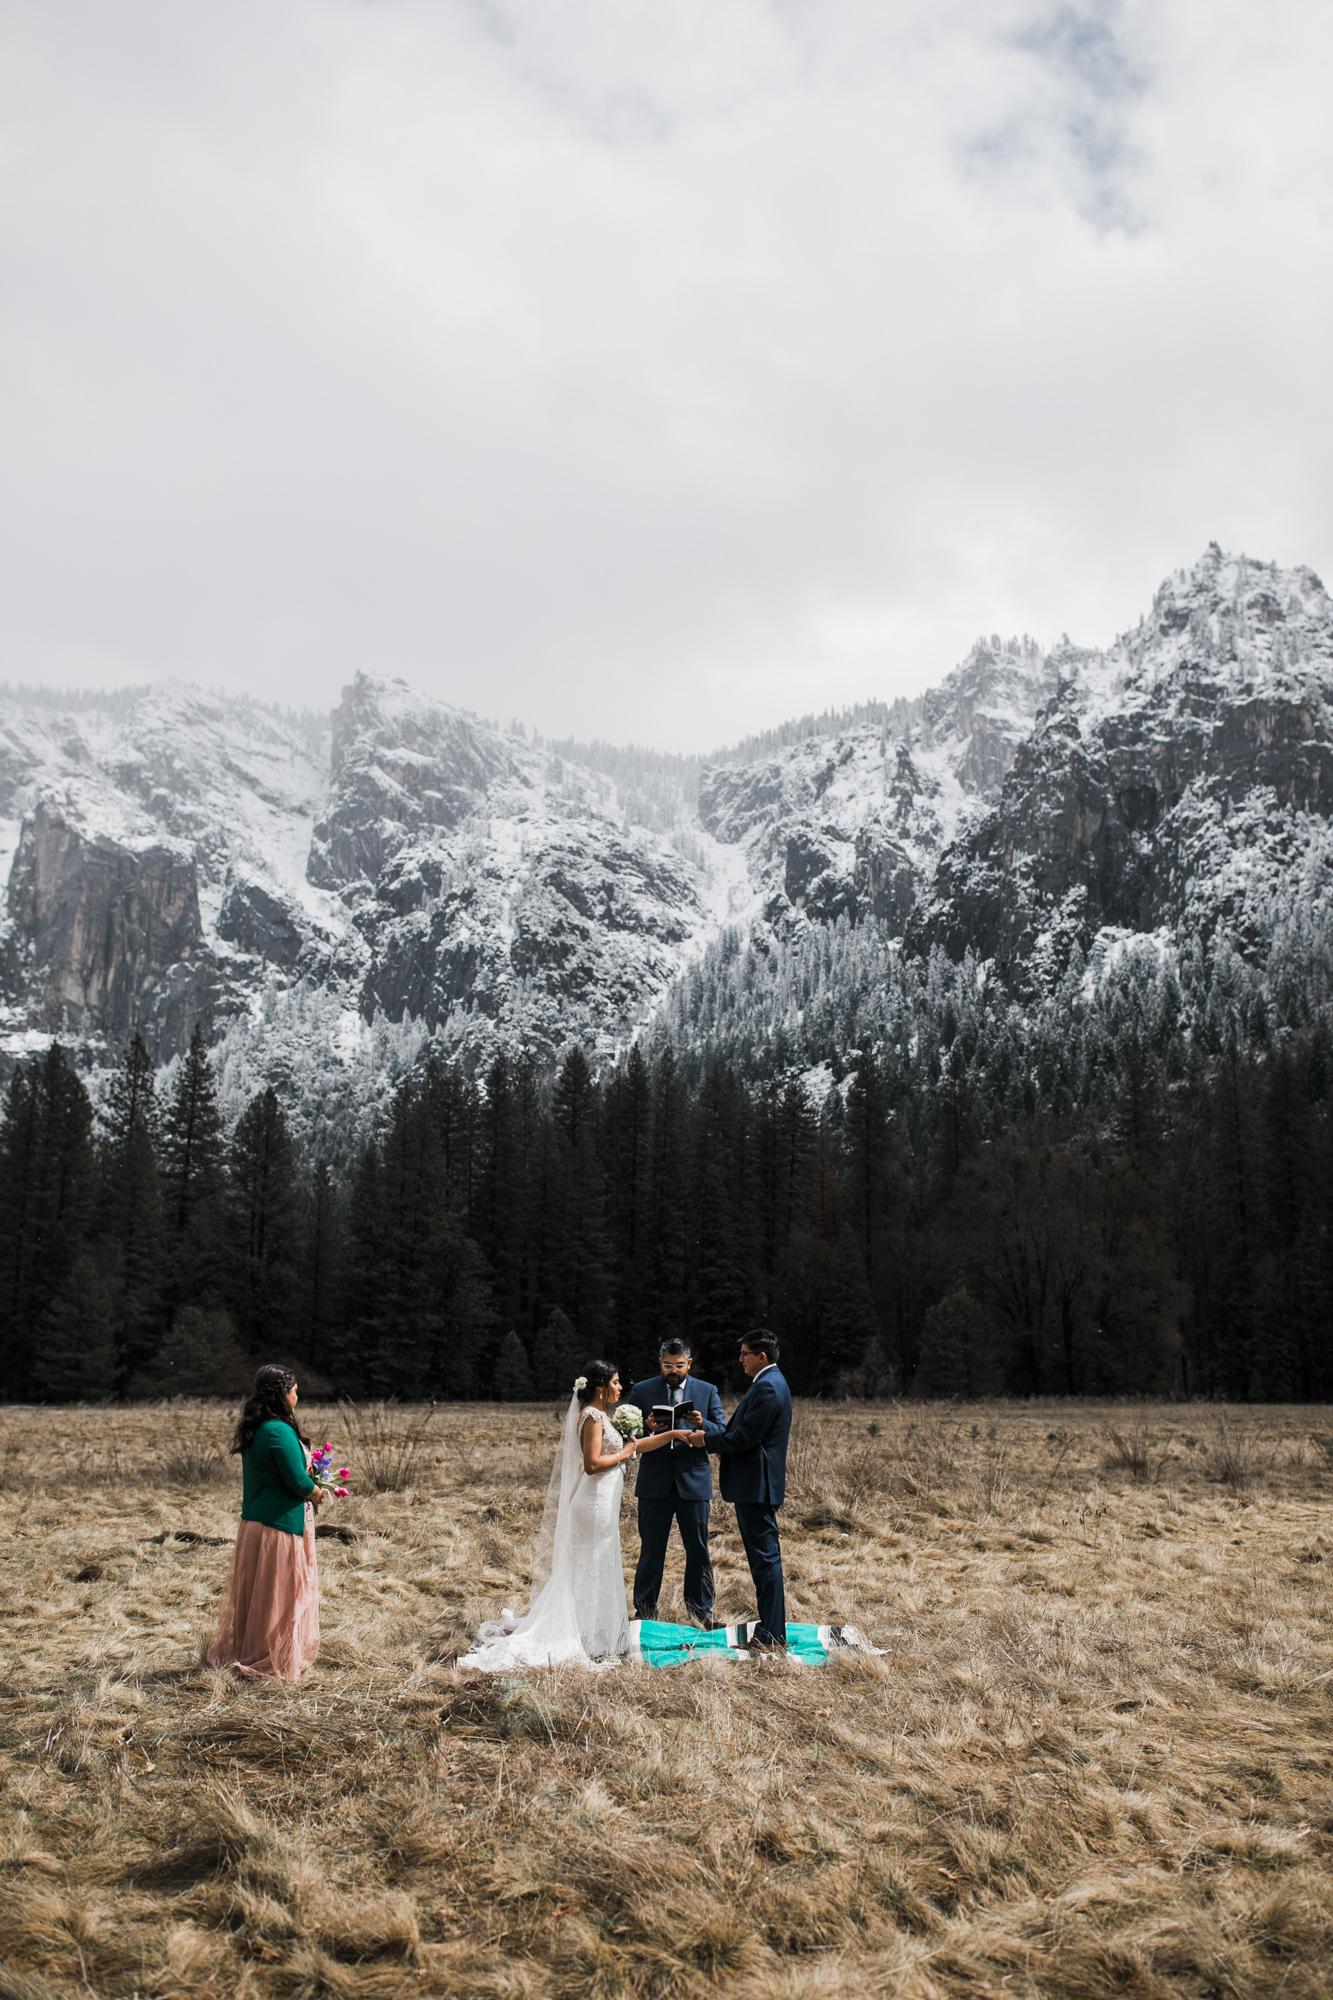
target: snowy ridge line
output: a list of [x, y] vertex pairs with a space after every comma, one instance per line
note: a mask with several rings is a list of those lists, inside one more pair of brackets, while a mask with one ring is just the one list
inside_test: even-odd
[[1217, 547], [1161, 585], [1149, 614], [1106, 650], [981, 640], [945, 682], [919, 697], [808, 718], [748, 739], [720, 761], [527, 738], [391, 681], [358, 674], [325, 731], [266, 706], [171, 683], [84, 702], [0, 694], [0, 843], [8, 884], [0, 947], [0, 1063], [65, 1034], [94, 1071], [139, 1031], [159, 1065], [174, 1061], [202, 1021], [232, 1091], [257, 1078], [299, 1095], [332, 1130], [353, 1102], [372, 1110], [384, 1079], [436, 1047], [473, 1069], [524, 1043], [551, 1065], [575, 1042], [602, 1065], [637, 1039], [674, 1034], [739, 1048], [738, 1029], [696, 1014], [686, 996], [738, 966], [757, 995], [771, 971], [778, 984], [746, 1033], [800, 1037], [820, 994], [790, 1002], [804, 953], [835, 948], [860, 996], [820, 1031], [811, 1065], [830, 1064], [866, 1030], [889, 1033], [873, 982], [892, 988], [889, 965], [982, 965], [1000, 1003], [1036, 1017], [1072, 974], [1139, 954], [1138, 938], [1173, 954], [1188, 1013], [1223, 965], [1258, 966], [1273, 938], [1288, 979], [1319, 974], [1330, 917], [1333, 611], [1315, 574], [1225, 555]]

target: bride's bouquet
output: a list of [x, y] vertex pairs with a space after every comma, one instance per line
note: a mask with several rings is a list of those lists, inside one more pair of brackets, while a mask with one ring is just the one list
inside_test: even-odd
[[348, 1488], [340, 1483], [351, 1477], [350, 1468], [341, 1468], [332, 1473], [330, 1469], [334, 1449], [330, 1441], [310, 1452], [309, 1475], [316, 1486], [336, 1497], [347, 1497]]
[[643, 1435], [644, 1423], [642, 1411], [636, 1405], [621, 1403], [611, 1418], [612, 1425], [625, 1440], [637, 1439]]

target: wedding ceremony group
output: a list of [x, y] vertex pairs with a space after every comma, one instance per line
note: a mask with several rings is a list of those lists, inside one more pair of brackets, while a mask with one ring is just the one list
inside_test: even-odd
[[[692, 1377], [693, 1357], [688, 1342], [675, 1336], [661, 1343], [658, 1375], [635, 1384], [626, 1397], [615, 1363], [595, 1358], [573, 1383], [552, 1468], [532, 1568], [531, 1602], [521, 1616], [508, 1607], [480, 1625], [474, 1648], [459, 1663], [488, 1673], [575, 1663], [606, 1671], [628, 1656], [667, 1666], [699, 1652], [751, 1659], [784, 1653], [821, 1660], [831, 1645], [866, 1646], [854, 1627], [787, 1625], [779, 1514], [785, 1495], [792, 1401], [774, 1334], [757, 1328], [740, 1339], [738, 1360], [748, 1384], [728, 1419], [716, 1385]], [[272, 1363], [259, 1368], [237, 1425], [231, 1451], [242, 1459], [242, 1514], [209, 1662], [251, 1679], [297, 1680], [319, 1653], [319, 1619], [315, 1515], [330, 1499], [347, 1495], [351, 1468], [331, 1469], [332, 1445], [312, 1446], [298, 1421], [299, 1384], [292, 1370]], [[754, 1586], [757, 1616], [738, 1626], [714, 1616], [715, 1588], [709, 1541], [713, 1456], [719, 1461], [721, 1498], [732, 1506]], [[620, 1534], [625, 1468], [635, 1461], [639, 1546], [633, 1585], [633, 1617], [627, 1610]], [[663, 1623], [656, 1617], [673, 1525], [683, 1548], [686, 1625]]]

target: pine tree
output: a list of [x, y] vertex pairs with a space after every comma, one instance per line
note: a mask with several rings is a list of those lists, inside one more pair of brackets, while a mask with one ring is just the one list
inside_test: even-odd
[[601, 1343], [608, 1324], [607, 1250], [605, 1231], [605, 1182], [600, 1154], [599, 1097], [586, 1057], [577, 1047], [571, 1050], [561, 1067], [553, 1097], [552, 1126], [559, 1231], [552, 1246], [556, 1300], [593, 1344]]
[[494, 1388], [496, 1399], [503, 1402], [531, 1401], [533, 1390], [532, 1375], [526, 1351], [518, 1333], [511, 1329], [504, 1337], [500, 1347], [495, 1369]]
[[19, 1066], [11, 1080], [0, 1125], [0, 1394], [9, 1399], [28, 1394], [34, 1385], [33, 1366], [49, 1308], [64, 1287], [84, 1250], [92, 1220], [95, 1185], [91, 1103], [82, 1083], [68, 1065], [59, 1046], [53, 1043], [46, 1055]]
[[960, 1040], [955, 1040], [946, 1060], [937, 1098], [939, 1127], [934, 1156], [935, 1172], [947, 1176], [955, 1175], [980, 1142], [974, 1111], [965, 1055]]
[[320, 1157], [316, 1163], [303, 1218], [299, 1290], [299, 1323], [301, 1331], [302, 1358], [322, 1372], [328, 1367], [335, 1348], [339, 1298], [339, 1244], [342, 1231], [343, 1207], [326, 1158]]
[[879, 1327], [857, 1237], [848, 1227], [839, 1234], [830, 1260], [815, 1352], [807, 1358], [801, 1384], [808, 1393], [844, 1393], [853, 1385], [851, 1380], [879, 1341]]
[[450, 1210], [442, 1213], [432, 1244], [432, 1278], [441, 1303], [440, 1334], [431, 1360], [428, 1384], [455, 1398], [476, 1396], [483, 1389], [486, 1358], [493, 1350], [495, 1320], [484, 1257]]
[[167, 1396], [200, 1396], [236, 1387], [235, 1381], [223, 1380], [239, 1358], [228, 1316], [220, 1310], [187, 1305], [179, 1308], [154, 1360], [153, 1373], [158, 1393]]
[[1145, 1059], [1138, 1034], [1133, 1031], [1119, 1054], [1117, 1068], [1122, 1081], [1113, 1129], [1120, 1147], [1137, 1170], [1154, 1171], [1160, 1162], [1163, 1142], [1163, 1126], [1158, 1082]]
[[[843, 1135], [846, 1162], [844, 1176], [847, 1221], [859, 1241], [865, 1274], [881, 1331], [895, 1325], [894, 1298], [895, 1262], [892, 1239], [893, 1214], [901, 1194], [893, 1156], [887, 1096], [880, 1066], [868, 1043], [860, 1048], [845, 1095], [846, 1111]], [[905, 1369], [912, 1358], [900, 1352], [899, 1358]]]
[[648, 1241], [646, 1252], [654, 1314], [650, 1329], [658, 1342], [687, 1328], [688, 1186], [691, 1110], [673, 1050], [668, 1045], [658, 1061], [653, 1081], [651, 1177], [647, 1219]]
[[1256, 1231], [1258, 1196], [1251, 1075], [1232, 1035], [1217, 1074], [1212, 1096], [1213, 1119], [1209, 1155], [1208, 1206], [1214, 1261], [1210, 1319], [1214, 1372], [1208, 1392], [1245, 1399], [1256, 1385], [1255, 1334], [1260, 1315], [1256, 1312]]
[[483, 1152], [476, 1205], [477, 1239], [490, 1264], [492, 1292], [498, 1314], [512, 1323], [521, 1315], [525, 1196], [517, 1124], [516, 1092], [510, 1064], [504, 1052], [498, 1053], [487, 1071], [484, 1109], [482, 1115]]
[[325, 1362], [338, 1390], [356, 1396], [366, 1390], [372, 1357], [378, 1352], [385, 1328], [385, 1303], [389, 1285], [389, 1247], [386, 1242], [382, 1161], [379, 1147], [372, 1140], [360, 1157], [348, 1198], [338, 1315]]
[[996, 1338], [984, 1312], [962, 1283], [926, 1313], [920, 1354], [914, 1386], [918, 1393], [927, 1396], [977, 1398], [995, 1394], [1000, 1386]]
[[658, 1322], [652, 1275], [652, 1233], [653, 1091], [650, 1071], [637, 1042], [607, 1086], [604, 1116], [608, 1166], [609, 1230], [617, 1331], [622, 1366], [633, 1375], [648, 1364], [659, 1342], [653, 1338]]
[[362, 1351], [367, 1382], [379, 1393], [417, 1396], [440, 1388], [453, 1395], [475, 1395], [487, 1387], [494, 1368], [494, 1319], [484, 1259], [451, 1204], [438, 1124], [432, 1112], [430, 1089], [408, 1080], [398, 1090], [383, 1148], [380, 1182], [382, 1244], [378, 1337]]
[[0, 1286], [0, 1391], [6, 1400], [17, 1399], [27, 1392], [31, 1376], [35, 1328], [46, 1301], [34, 1301], [33, 1286], [39, 1266], [37, 1209], [35, 1191], [40, 1170], [43, 1125], [34, 1062], [18, 1066], [8, 1085], [0, 1131], [0, 1256], [4, 1282]]
[[558, 1303], [560, 1295], [563, 1235], [568, 1192], [562, 1177], [562, 1161], [553, 1119], [548, 1106], [537, 1117], [526, 1170], [528, 1196], [525, 1235], [525, 1266], [529, 1305], [526, 1324], [541, 1324]]
[[780, 1087], [775, 1082], [762, 1091], [756, 1103], [756, 1134], [760, 1259], [764, 1296], [763, 1320], [784, 1338], [794, 1336], [792, 1285], [795, 1272], [801, 1267], [817, 1224], [821, 1173], [820, 1124], [800, 1080], [790, 1079]]
[[147, 1368], [163, 1333], [167, 1270], [157, 1160], [159, 1123], [153, 1067], [141, 1037], [137, 1033], [110, 1085], [102, 1112], [100, 1236], [99, 1260], [113, 1303], [122, 1370], [131, 1382]]
[[514, 1123], [518, 1188], [514, 1219], [517, 1243], [518, 1312], [526, 1339], [535, 1334], [540, 1314], [540, 1278], [534, 1222], [534, 1190], [544, 1146], [549, 1142], [549, 1123], [543, 1111], [541, 1080], [535, 1054], [526, 1046], [519, 1051], [514, 1074]]
[[294, 1153], [285, 1114], [271, 1085], [252, 1099], [238, 1122], [231, 1146], [229, 1199], [233, 1250], [232, 1297], [235, 1320], [249, 1353], [263, 1357], [291, 1354], [295, 1341], [296, 1238], [297, 1188]]
[[1250, 1394], [1257, 1398], [1282, 1401], [1313, 1396], [1316, 1371], [1316, 1318], [1322, 1305], [1315, 1292], [1310, 1253], [1317, 1233], [1316, 1211], [1318, 1149], [1313, 1115], [1294, 1055], [1284, 1047], [1268, 1062], [1260, 1109], [1258, 1320], [1255, 1336]]
[[453, 1210], [468, 1233], [474, 1235], [478, 1227], [475, 1211], [479, 1199], [482, 1110], [477, 1087], [456, 1064], [445, 1064], [431, 1058], [419, 1083], [435, 1133], [442, 1160], [444, 1180]]
[[201, 1025], [196, 1024], [162, 1123], [160, 1154], [163, 1204], [172, 1299], [198, 1306], [217, 1303], [225, 1292], [226, 1230], [226, 1152], [224, 1122], [218, 1105], [216, 1084]]
[[566, 1403], [573, 1390], [573, 1384], [588, 1357], [582, 1353], [575, 1327], [558, 1307], [553, 1309], [533, 1347], [532, 1368], [536, 1393]]
[[749, 1102], [731, 1071], [714, 1064], [706, 1078], [695, 1109], [692, 1239], [688, 1323], [698, 1342], [700, 1355], [725, 1354], [730, 1361], [738, 1338], [756, 1322], [759, 1286], [755, 1250], [754, 1207], [755, 1160]]
[[110, 1396], [116, 1387], [117, 1362], [112, 1303], [90, 1255], [80, 1254], [44, 1312], [32, 1361], [32, 1378], [40, 1394], [55, 1401], [98, 1401]]

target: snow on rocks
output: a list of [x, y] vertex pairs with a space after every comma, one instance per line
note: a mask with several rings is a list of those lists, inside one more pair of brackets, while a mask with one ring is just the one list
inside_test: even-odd
[[302, 1102], [312, 1136], [333, 1129], [349, 1100], [370, 1109], [429, 1046], [477, 1066], [525, 1041], [546, 1062], [575, 1042], [605, 1060], [637, 1034], [714, 1034], [754, 953], [775, 971], [771, 1009], [828, 1012], [843, 956], [873, 985], [889, 948], [986, 964], [1029, 1005], [1067, 977], [1136, 978], [1142, 938], [1184, 961], [1216, 949], [1261, 958], [1265, 937], [1282, 939], [1290, 966], [1327, 934], [1332, 908], [1333, 608], [1315, 575], [1224, 555], [1216, 546], [1160, 588], [1150, 613], [1106, 651], [986, 638], [939, 687], [868, 720], [813, 722], [796, 741], [777, 730], [749, 756], [635, 766], [632, 752], [542, 746], [384, 678], [358, 674], [328, 725], [177, 684], [67, 700], [0, 693], [0, 850], [9, 878], [0, 945], [0, 1064], [56, 1032], [78, 1038], [86, 1064], [111, 1061], [134, 1030], [168, 1063], [202, 1019], [216, 1045], [229, 1104], [269, 1080]]

